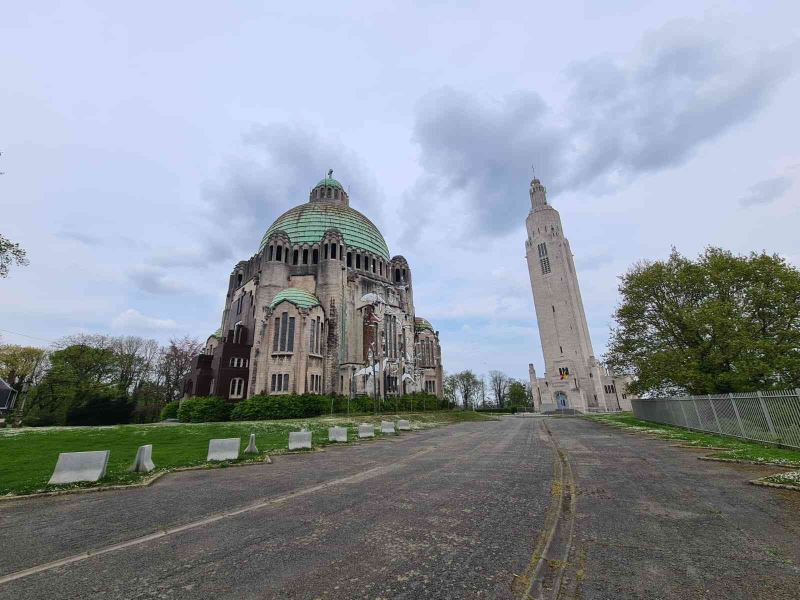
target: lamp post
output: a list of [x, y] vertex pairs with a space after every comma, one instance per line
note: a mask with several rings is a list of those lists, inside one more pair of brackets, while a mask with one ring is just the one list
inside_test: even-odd
[[374, 414], [377, 415], [377, 394], [376, 383], [375, 364], [374, 360], [375, 356], [373, 349], [374, 344], [370, 344], [370, 348], [368, 352], [368, 361], [370, 362], [373, 378], [373, 398]]

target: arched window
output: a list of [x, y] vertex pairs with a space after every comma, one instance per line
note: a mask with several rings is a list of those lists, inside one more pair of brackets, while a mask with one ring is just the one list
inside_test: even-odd
[[356, 269], [361, 269], [361, 256], [360, 254], [356, 254]]
[[243, 277], [242, 273], [237, 273], [237, 287], [240, 287], [242, 284]]
[[244, 379], [238, 377], [236, 378], [232, 378], [230, 382], [229, 398], [234, 399], [238, 399], [243, 397], [244, 387]]
[[330, 258], [332, 259], [336, 259], [337, 257], [337, 246], [336, 244], [332, 244], [330, 248]]
[[298, 265], [299, 259], [299, 252], [296, 248], [293, 252], [293, 265]]
[[312, 264], [318, 264], [319, 260], [319, 249], [315, 248], [312, 251]]
[[275, 260], [278, 261], [282, 261], [282, 246], [277, 246], [276, 251]]
[[352, 254], [353, 253], [349, 252], [347, 254], [347, 259], [346, 261], [347, 267], [352, 267]]
[[399, 283], [401, 279], [401, 275], [400, 274], [401, 272], [399, 268], [396, 268], [395, 271], [395, 282], [398, 283]]
[[304, 264], [304, 265], [308, 264], [308, 260], [309, 256], [308, 249], [303, 249], [302, 260], [302, 264]]
[[274, 246], [270, 245], [268, 251], [268, 261], [272, 261], [273, 259]]

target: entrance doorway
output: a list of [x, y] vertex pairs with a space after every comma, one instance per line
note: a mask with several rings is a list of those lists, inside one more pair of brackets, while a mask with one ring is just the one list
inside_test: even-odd
[[567, 395], [563, 392], [557, 392], [555, 396], [556, 398], [557, 407], [560, 409], [564, 409], [569, 407], [569, 403], [567, 397]]

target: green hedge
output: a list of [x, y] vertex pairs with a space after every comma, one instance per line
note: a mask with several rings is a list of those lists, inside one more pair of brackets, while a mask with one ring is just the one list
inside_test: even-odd
[[230, 420], [231, 411], [234, 406], [222, 398], [212, 397], [194, 397], [184, 399], [180, 404], [177, 412], [177, 416], [180, 421], [184, 423], [217, 422], [226, 421]]
[[318, 395], [256, 395], [237, 404], [233, 409], [231, 416], [231, 420], [258, 420], [304, 418], [318, 416], [330, 410], [331, 397]]
[[515, 414], [517, 411], [517, 407], [500, 408], [496, 407], [489, 408], [477, 408], [476, 412], [484, 413], [497, 414]]
[[160, 415], [161, 420], [178, 418], [178, 413], [180, 404], [179, 401], [171, 401], [166, 404], [161, 410]]

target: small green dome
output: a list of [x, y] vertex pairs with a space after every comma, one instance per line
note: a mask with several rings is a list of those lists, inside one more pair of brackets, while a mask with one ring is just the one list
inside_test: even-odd
[[320, 242], [326, 231], [333, 228], [338, 229], [341, 233], [347, 246], [371, 252], [389, 262], [390, 258], [388, 247], [382, 235], [375, 225], [363, 214], [347, 205], [330, 202], [310, 202], [295, 207], [280, 216], [269, 228], [262, 239], [259, 251], [263, 250], [271, 234], [279, 230], [284, 231], [289, 237], [292, 244], [312, 244]]
[[434, 331], [432, 326], [426, 319], [419, 317], [415, 317], [415, 328], [417, 331], [428, 330], [432, 332]]
[[274, 308], [283, 301], [287, 301], [295, 305], [299, 308], [308, 309], [314, 306], [321, 305], [319, 299], [313, 294], [307, 291], [297, 288], [286, 288], [277, 293], [270, 304], [270, 308]]
[[324, 178], [317, 183], [314, 187], [319, 187], [323, 186], [330, 187], [335, 187], [343, 190], [344, 189], [341, 183], [337, 180], [333, 178]]

